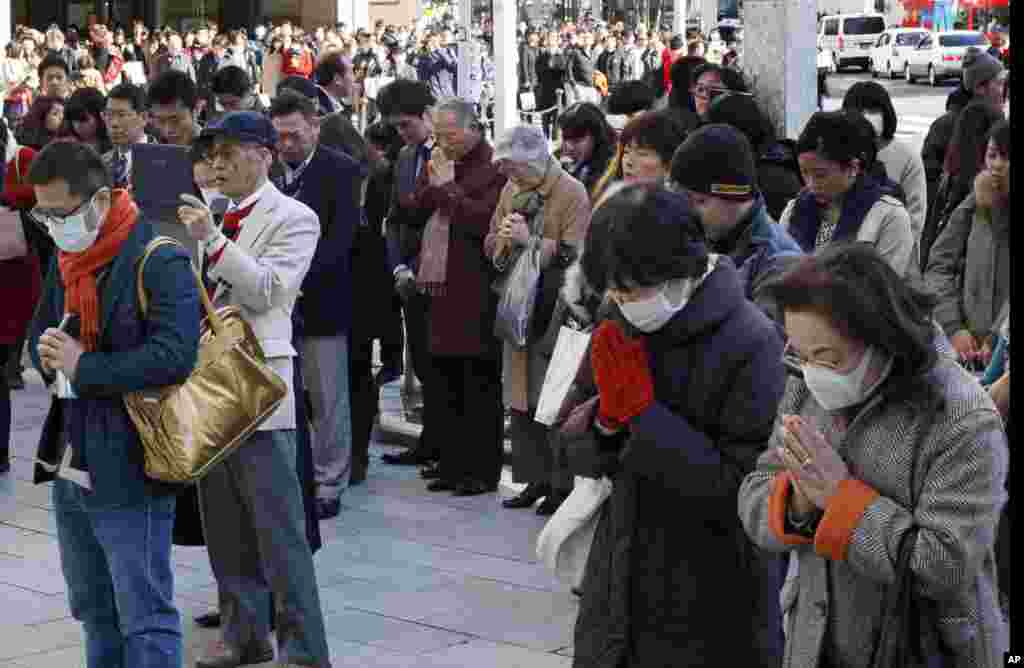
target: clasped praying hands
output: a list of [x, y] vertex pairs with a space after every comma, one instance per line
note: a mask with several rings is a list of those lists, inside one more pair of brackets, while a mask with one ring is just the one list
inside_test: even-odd
[[784, 433], [782, 446], [778, 448], [778, 453], [784, 464], [791, 473], [795, 492], [793, 499], [797, 513], [805, 514], [816, 508], [824, 511], [842, 481], [850, 477], [849, 469], [844, 461], [818, 429], [799, 416], [787, 415], [782, 420]]

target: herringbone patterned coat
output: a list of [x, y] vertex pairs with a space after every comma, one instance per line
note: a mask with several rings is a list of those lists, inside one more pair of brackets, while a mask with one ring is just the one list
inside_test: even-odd
[[[749, 536], [763, 549], [790, 552], [798, 562], [797, 576], [783, 588], [783, 610], [789, 612], [784, 668], [817, 668], [824, 655], [828, 665], [855, 668], [868, 667], [879, 629], [884, 592], [893, 580], [901, 536], [914, 524], [920, 529], [910, 564], [919, 582], [919, 594], [935, 603], [933, 610], [942, 640], [956, 657], [955, 668], [987, 668], [1000, 665], [1009, 637], [999, 611], [994, 554], [996, 527], [1005, 498], [1008, 451], [1000, 418], [987, 394], [969, 373], [944, 354], [926, 379], [942, 395], [945, 404], [928, 415], [918, 399], [875, 395], [843, 434], [834, 431], [832, 418], [814, 401], [802, 379], [791, 379], [779, 412], [816, 420], [848, 465], [852, 476], [879, 493], [865, 507], [856, 509], [844, 542], [841, 560], [824, 545], [820, 523], [814, 544], [787, 544], [770, 525], [771, 511], [779, 508], [776, 478], [783, 470], [773, 448], [780, 446], [777, 435], [739, 491], [739, 514]], [[910, 466], [914, 465], [916, 507], [911, 509]]]

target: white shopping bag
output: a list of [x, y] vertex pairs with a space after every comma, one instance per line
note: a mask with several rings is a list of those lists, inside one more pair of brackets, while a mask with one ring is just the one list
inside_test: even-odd
[[561, 326], [549, 366], [546, 373], [534, 419], [545, 426], [553, 425], [569, 391], [573, 384], [589, 345], [591, 334], [590, 330], [580, 330], [567, 326]]
[[612, 492], [612, 481], [606, 477], [598, 479], [576, 476], [573, 491], [559, 507], [538, 536], [536, 550], [537, 557], [560, 578], [575, 588], [581, 585], [600, 514], [600, 509]]

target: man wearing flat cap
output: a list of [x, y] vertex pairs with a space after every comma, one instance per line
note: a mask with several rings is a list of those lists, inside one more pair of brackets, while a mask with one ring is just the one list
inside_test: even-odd
[[278, 135], [269, 119], [253, 111], [231, 112], [202, 132], [214, 142], [211, 153], [216, 188], [232, 202], [219, 229], [209, 211], [197, 202], [179, 208], [179, 218], [199, 243], [203, 269], [215, 306], [236, 305], [257, 336], [270, 365], [290, 387], [280, 407], [251, 438], [200, 482], [200, 500], [212, 568], [218, 584], [224, 646], [223, 654], [199, 660], [196, 668], [230, 668], [273, 660], [274, 652], [270, 637], [270, 595], [274, 595], [279, 662], [323, 668], [330, 666], [312, 556], [306, 534], [302, 495], [296, 470], [296, 405], [291, 387], [293, 376], [292, 313], [301, 285], [310, 266], [321, 233], [317, 215], [305, 205], [281, 193], [268, 179]]

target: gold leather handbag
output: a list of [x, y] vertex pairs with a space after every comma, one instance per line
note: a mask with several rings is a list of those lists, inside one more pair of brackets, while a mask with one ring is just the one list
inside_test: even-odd
[[[237, 307], [227, 306], [215, 310], [194, 264], [192, 268], [206, 315], [202, 324], [197, 364], [187, 380], [182, 384], [129, 393], [123, 398], [126, 409], [138, 431], [143, 446], [146, 476], [163, 482], [188, 483], [197, 481], [244, 443], [251, 434], [274, 413], [286, 396], [289, 387], [267, 363], [259, 341]], [[170, 237], [156, 237], [147, 246], [137, 268], [137, 289], [142, 315], [146, 317], [148, 302], [143, 283], [143, 271], [147, 260], [154, 251], [165, 245], [182, 245]]]

